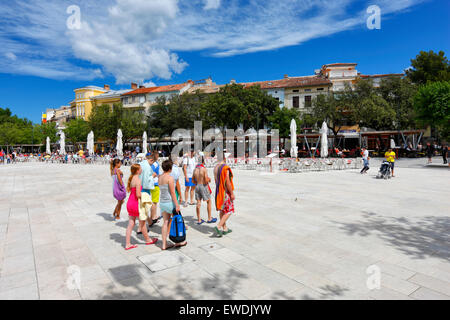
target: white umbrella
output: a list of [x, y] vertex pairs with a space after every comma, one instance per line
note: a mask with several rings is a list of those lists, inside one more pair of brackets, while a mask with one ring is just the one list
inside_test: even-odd
[[47, 154], [51, 154], [50, 142], [50, 138], [48, 137], [47, 136], [46, 143], [46, 152]]
[[321, 132], [322, 136], [321, 137], [321, 149], [320, 153], [322, 158], [327, 158], [328, 156], [328, 128], [326, 122], [324, 121], [322, 125]]
[[390, 146], [392, 149], [396, 148], [396, 145], [394, 139], [391, 138], [390, 141]]
[[117, 155], [120, 159], [121, 158], [123, 157], [123, 144], [122, 139], [123, 135], [121, 129], [118, 130], [117, 139], [117, 143], [116, 147]]
[[63, 131], [61, 131], [60, 136], [60, 153], [61, 155], [65, 155], [66, 154], [65, 145], [65, 135]]
[[93, 154], [94, 150], [94, 134], [92, 130], [88, 135], [87, 140], [87, 145], [86, 147], [89, 154]]
[[292, 158], [297, 158], [298, 151], [297, 142], [297, 125], [295, 119], [292, 119], [290, 127], [291, 135], [291, 148], [290, 153]]
[[142, 152], [145, 156], [147, 153], [147, 132], [144, 132], [143, 137], [143, 145]]

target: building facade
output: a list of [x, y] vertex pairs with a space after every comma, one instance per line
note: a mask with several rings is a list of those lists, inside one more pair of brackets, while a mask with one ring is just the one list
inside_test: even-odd
[[51, 109], [51, 108], [46, 110], [46, 119], [48, 123], [54, 122], [57, 124], [57, 128], [62, 130], [66, 128], [66, 123], [69, 122], [72, 117], [71, 107], [69, 106], [62, 106], [59, 108], [55, 109]]
[[103, 88], [95, 86], [86, 86], [88, 87], [79, 88], [74, 90], [75, 94], [75, 99], [70, 103], [71, 109], [71, 115], [78, 119], [82, 119], [87, 120], [89, 116], [92, 111], [93, 106], [93, 102], [92, 98], [99, 95], [106, 93], [108, 91]]
[[330, 91], [332, 85], [331, 81], [323, 77], [319, 76], [291, 77], [285, 75], [283, 79], [277, 80], [272, 80], [259, 82], [243, 83], [244, 87], [258, 86], [280, 102], [280, 107], [293, 108], [299, 109], [300, 112], [309, 112], [313, 98], [320, 94], [326, 93]]

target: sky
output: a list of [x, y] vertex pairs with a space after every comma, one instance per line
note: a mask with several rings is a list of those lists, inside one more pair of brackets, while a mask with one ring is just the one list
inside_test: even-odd
[[[133, 81], [147, 86], [171, 84], [210, 77], [218, 84], [229, 83], [233, 78], [239, 82], [281, 79], [285, 73], [291, 76], [311, 75], [324, 64], [340, 62], [358, 62], [357, 70], [363, 74], [400, 73], [410, 66], [410, 60], [422, 50], [444, 51], [448, 57], [450, 43], [450, 2], [446, 0], [244, 0], [48, 0], [13, 0], [0, 2], [0, 108], [9, 107], [13, 113], [37, 123], [46, 109], [67, 105], [75, 97], [74, 89], [88, 85], [110, 84], [113, 89], [127, 89]], [[369, 29], [367, 24], [370, 14], [366, 9], [373, 4], [380, 8], [381, 29]]]

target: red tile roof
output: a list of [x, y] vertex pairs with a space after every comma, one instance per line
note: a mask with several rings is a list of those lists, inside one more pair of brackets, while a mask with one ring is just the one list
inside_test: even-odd
[[167, 92], [178, 91], [182, 89], [188, 85], [188, 83], [182, 83], [184, 84], [179, 84], [171, 85], [156, 87], [142, 88], [123, 94], [123, 96], [128, 95], [134, 95], [150, 93], [158, 93]]
[[325, 67], [336, 66], [355, 66], [358, 64], [356, 63], [334, 63], [330, 64], [326, 64], [324, 65]]
[[181, 83], [183, 84], [170, 85], [158, 87], [157, 86], [155, 90], [151, 91], [152, 93], [161, 92], [165, 92], [178, 91], [182, 89], [188, 85], [188, 83]]
[[151, 92], [157, 88], [158, 87], [151, 87], [147, 88], [140, 88], [126, 93], [122, 94], [122, 96], [131, 95], [145, 94]]
[[244, 83], [240, 84], [247, 88], [255, 85], [259, 85], [263, 89], [287, 88], [302, 87], [314, 86], [327, 85], [332, 85], [331, 81], [323, 77], [315, 76], [309, 76], [305, 77], [291, 77], [278, 80], [264, 81], [258, 82]]

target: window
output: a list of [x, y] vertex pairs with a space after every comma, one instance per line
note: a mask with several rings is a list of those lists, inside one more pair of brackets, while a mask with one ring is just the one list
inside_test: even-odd
[[140, 103], [145, 103], [146, 99], [146, 97], [144, 96], [140, 96]]
[[305, 96], [305, 108], [310, 108], [311, 106], [312, 96]]
[[311, 92], [311, 89], [306, 89], [303, 91], [307, 92]]
[[293, 90], [293, 92], [298, 93], [300, 91], [298, 90]]
[[317, 91], [323, 91], [325, 89], [323, 88], [317, 88]]
[[293, 97], [293, 108], [299, 108], [299, 98], [300, 97], [297, 96]]

